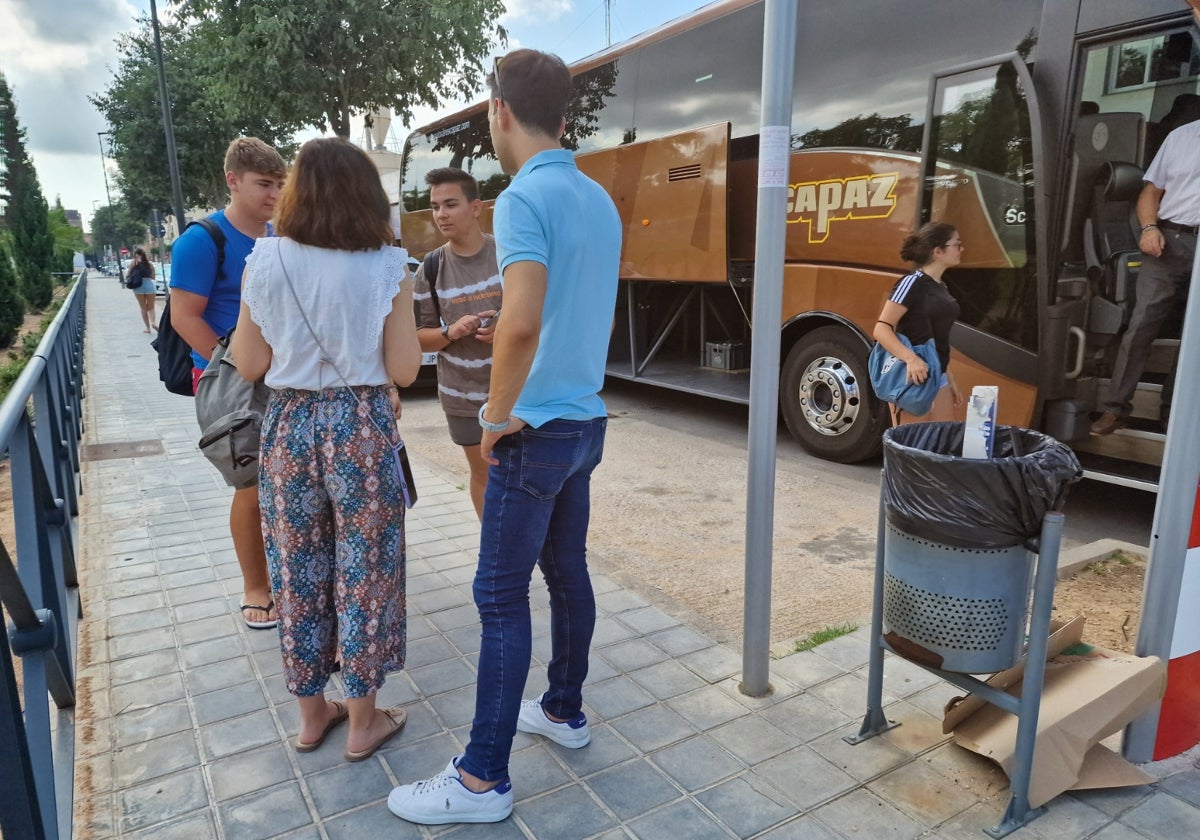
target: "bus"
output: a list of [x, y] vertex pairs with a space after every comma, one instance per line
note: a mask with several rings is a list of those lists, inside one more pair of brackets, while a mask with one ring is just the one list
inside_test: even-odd
[[[1162, 388], [1177, 355], [1181, 324], [1166, 325], [1138, 387], [1131, 426], [1105, 438], [1089, 436], [1090, 420], [1102, 405], [1116, 350], [1131, 311], [1140, 259], [1133, 211], [1143, 172], [1169, 130], [1191, 117], [1200, 89], [1200, 31], [1186, 0], [918, 0], [799, 4], [783, 288], [781, 336], [780, 413], [789, 431], [807, 451], [838, 463], [863, 461], [878, 454], [889, 414], [871, 392], [866, 366], [874, 320], [903, 266], [897, 252], [903, 237], [926, 219], [951, 221], [966, 244], [963, 263], [943, 277], [962, 308], [952, 332], [952, 367], [965, 394], [976, 384], [999, 385], [998, 423], [1041, 429], [1073, 446], [1091, 477], [1154, 490], [1165, 440], [1159, 416]], [[563, 143], [576, 152], [579, 167], [609, 191], [625, 224], [619, 295], [607, 371], [612, 377], [747, 403], [749, 384], [764, 2], [760, 0], [716, 0], [694, 12], [573, 64], [574, 90]], [[488, 226], [491, 204], [508, 182], [491, 148], [485, 100], [414, 130], [404, 144], [400, 189], [402, 243], [417, 256], [442, 242], [430, 215], [425, 173], [440, 165], [464, 167], [480, 181]]]

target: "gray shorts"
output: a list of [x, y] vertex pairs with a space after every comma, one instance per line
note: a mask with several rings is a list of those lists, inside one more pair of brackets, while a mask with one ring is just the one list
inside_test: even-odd
[[482, 435], [482, 429], [476, 416], [469, 417], [446, 415], [447, 423], [452, 441], [461, 446], [477, 446], [481, 443]]

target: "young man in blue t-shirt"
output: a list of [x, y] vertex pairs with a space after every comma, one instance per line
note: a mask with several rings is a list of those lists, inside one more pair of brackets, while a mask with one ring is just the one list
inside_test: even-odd
[[[230, 194], [228, 206], [210, 216], [225, 234], [224, 261], [219, 268], [216, 244], [208, 232], [198, 225], [188, 228], [172, 246], [171, 311], [173, 327], [192, 349], [193, 389], [219, 339], [236, 324], [241, 300], [241, 283], [246, 260], [257, 238], [269, 235], [269, 225], [287, 168], [278, 151], [258, 138], [237, 138], [228, 147], [223, 165]], [[235, 490], [230, 513], [230, 530], [243, 578], [242, 616], [248, 626], [255, 629], [275, 628], [278, 618], [270, 591], [261, 526], [257, 485]]]
[[[616, 297], [622, 228], [616, 207], [602, 188], [577, 170], [572, 153], [560, 146], [571, 89], [570, 72], [558, 57], [522, 48], [499, 60], [491, 77], [490, 128], [496, 155], [513, 182], [496, 201], [493, 222], [504, 293], [503, 317], [496, 321], [488, 402], [480, 409], [481, 453], [491, 464], [484, 501], [479, 562], [473, 588], [482, 626], [474, 719], [467, 748], [438, 777], [392, 790], [388, 807], [401, 818], [424, 824], [500, 821], [511, 813], [513, 796], [507, 765], [516, 730], [544, 736], [566, 748], [584, 748], [591, 739], [581, 700], [595, 618], [595, 601], [586, 562], [591, 473], [601, 460], [606, 423], [606, 409], [600, 397]], [[530, 581], [534, 565], [540, 565], [550, 593], [552, 654], [548, 667], [548, 689], [539, 699], [522, 700], [531, 654]]]

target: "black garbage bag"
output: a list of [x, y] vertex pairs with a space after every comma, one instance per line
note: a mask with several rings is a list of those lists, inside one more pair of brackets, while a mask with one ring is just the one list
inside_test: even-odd
[[895, 528], [921, 538], [960, 548], [1007, 547], [1024, 543], [1033, 548], [1045, 513], [1062, 508], [1070, 486], [1082, 477], [1082, 470], [1071, 448], [1044, 433], [1016, 427], [996, 426], [993, 459], [960, 458], [964, 434], [963, 422], [910, 423], [885, 431], [883, 439], [884, 463], [883, 488], [886, 517]]

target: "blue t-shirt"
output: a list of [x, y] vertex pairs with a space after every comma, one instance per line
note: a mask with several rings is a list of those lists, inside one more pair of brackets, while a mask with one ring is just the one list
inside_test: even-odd
[[547, 282], [539, 343], [531, 368], [512, 414], [535, 428], [553, 419], [584, 420], [605, 416], [606, 410], [598, 392], [602, 389], [616, 296], [623, 227], [615, 206], [605, 190], [578, 170], [571, 152], [560, 149], [540, 152], [527, 161], [496, 201], [493, 220], [500, 271], [517, 262], [534, 261], [547, 267]]
[[[218, 336], [224, 336], [237, 323], [241, 298], [241, 285], [246, 259], [253, 249], [255, 239], [239, 231], [226, 218], [223, 209], [210, 216], [225, 233], [224, 262], [219, 277], [217, 271], [217, 252], [215, 243], [207, 231], [197, 225], [186, 230], [173, 244], [170, 287], [208, 298], [202, 317]], [[204, 368], [208, 361], [193, 350], [192, 357], [195, 367]]]

